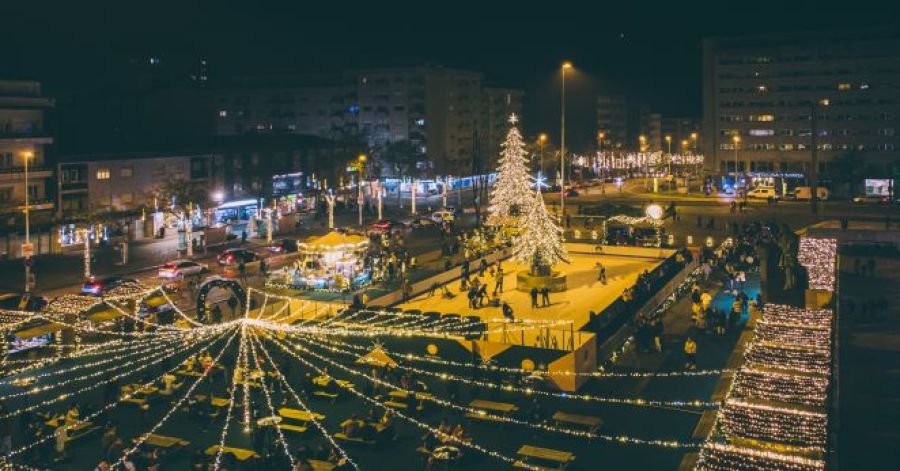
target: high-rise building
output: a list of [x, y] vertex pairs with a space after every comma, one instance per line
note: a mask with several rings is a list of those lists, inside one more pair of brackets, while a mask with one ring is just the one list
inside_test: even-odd
[[514, 113], [521, 116], [522, 112], [524, 93], [520, 90], [507, 88], [485, 87], [481, 91], [481, 109], [478, 130], [479, 142], [483, 143], [477, 151], [484, 156], [482, 171], [495, 168], [501, 151], [501, 144], [505, 139], [510, 126], [509, 119], [510, 115]]
[[676, 153], [684, 151], [692, 151], [696, 147], [699, 152], [699, 138], [700, 124], [698, 120], [690, 117], [667, 117], [663, 116], [661, 123], [661, 129], [663, 137], [663, 150], [669, 151], [669, 144], [666, 140], [667, 135], [671, 140], [671, 152]]
[[627, 149], [635, 147], [637, 136], [634, 107], [623, 94], [607, 94], [597, 96], [597, 130], [598, 140], [601, 132], [603, 136], [602, 148], [607, 150], [614, 149]]
[[[24, 206], [26, 190], [28, 194], [30, 211], [35, 211], [52, 209], [53, 171], [46, 163], [45, 146], [53, 143], [53, 138], [47, 130], [45, 116], [46, 111], [54, 106], [54, 101], [43, 96], [40, 82], [23, 80], [0, 80], [0, 177], [0, 213], [20, 213]], [[24, 170], [27, 158], [28, 171], [27, 189]]]
[[[816, 142], [820, 173], [827, 173], [830, 164], [842, 156], [853, 161], [867, 174], [874, 176], [886, 175], [888, 165], [898, 156], [897, 123], [900, 101], [900, 33], [896, 30], [869, 30], [858, 32], [820, 32], [705, 39], [703, 43], [703, 141], [707, 172], [724, 174], [734, 171], [736, 160], [738, 170], [745, 172], [789, 172], [809, 175], [812, 159], [812, 144]], [[738, 149], [735, 153], [735, 136], [739, 136]]]
[[218, 92], [216, 100], [216, 134], [221, 135], [264, 134], [300, 134], [336, 140], [344, 138], [344, 91], [336, 77], [317, 76], [308, 74], [267, 74], [235, 77], [230, 85]]
[[656, 113], [650, 113], [645, 110], [640, 114], [640, 134], [645, 138], [646, 146], [643, 150], [649, 152], [657, 152], [663, 150], [662, 114]]

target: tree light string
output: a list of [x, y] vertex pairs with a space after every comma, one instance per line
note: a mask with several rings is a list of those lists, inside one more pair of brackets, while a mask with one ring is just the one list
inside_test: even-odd
[[[227, 405], [226, 415], [220, 436], [219, 444], [219, 448], [216, 453], [212, 467], [213, 471], [218, 471], [219, 469], [231, 421], [235, 403], [235, 393], [238, 388], [237, 379], [237, 375], [232, 374], [232, 386], [229, 392], [228, 407]], [[245, 348], [245, 344], [243, 340], [245, 336], [246, 326], [241, 326], [241, 340], [238, 351], [237, 357], [240, 358]], [[210, 393], [208, 400], [212, 401], [212, 394]]]

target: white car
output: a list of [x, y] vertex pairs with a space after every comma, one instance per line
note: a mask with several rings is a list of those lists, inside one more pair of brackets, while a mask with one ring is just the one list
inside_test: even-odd
[[171, 279], [184, 278], [182, 277], [193, 275], [199, 275], [209, 270], [208, 265], [188, 260], [176, 260], [167, 263], [160, 267], [158, 274], [159, 278]]
[[757, 187], [747, 193], [747, 198], [759, 199], [778, 198], [778, 195], [773, 187]]
[[455, 218], [455, 214], [449, 210], [440, 210], [435, 212], [431, 214], [431, 219], [436, 222], [453, 222]]

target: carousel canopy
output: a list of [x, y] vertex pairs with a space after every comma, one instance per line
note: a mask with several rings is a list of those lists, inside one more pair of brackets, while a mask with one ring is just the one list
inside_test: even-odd
[[345, 251], [362, 249], [368, 245], [368, 239], [361, 235], [345, 234], [333, 231], [323, 236], [312, 237], [304, 243], [299, 243], [300, 251], [311, 252]]
[[377, 367], [397, 367], [397, 362], [390, 357], [381, 347], [376, 347], [366, 355], [359, 357], [356, 361], [357, 364], [374, 366]]
[[646, 216], [642, 217], [633, 217], [625, 215], [617, 215], [606, 220], [605, 223], [610, 224], [620, 224], [628, 226], [640, 226], [659, 227], [663, 225], [663, 221]]

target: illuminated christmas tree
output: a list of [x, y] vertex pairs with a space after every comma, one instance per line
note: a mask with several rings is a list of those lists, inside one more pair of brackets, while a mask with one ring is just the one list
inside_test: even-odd
[[520, 233], [514, 238], [513, 251], [515, 260], [521, 263], [529, 263], [532, 276], [545, 276], [551, 274], [551, 267], [560, 262], [569, 262], [568, 255], [562, 240], [563, 230], [554, 221], [548, 213], [540, 192], [529, 193], [529, 200], [521, 220]]
[[517, 225], [517, 220], [524, 212], [524, 208], [529, 205], [533, 199], [530, 189], [532, 184], [532, 180], [528, 166], [527, 152], [520, 132], [517, 126], [518, 118], [515, 114], [511, 114], [509, 119], [510, 127], [506, 139], [502, 144], [502, 149], [499, 163], [497, 179], [491, 192], [489, 212], [491, 224], [513, 226]]

